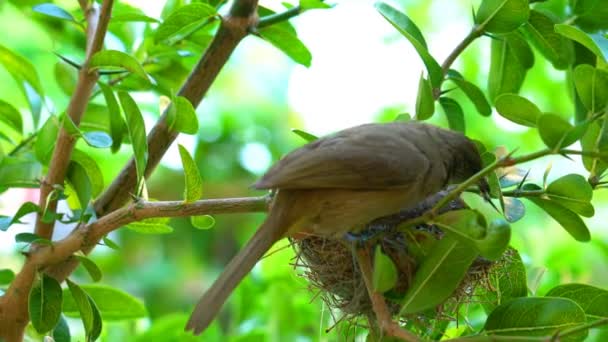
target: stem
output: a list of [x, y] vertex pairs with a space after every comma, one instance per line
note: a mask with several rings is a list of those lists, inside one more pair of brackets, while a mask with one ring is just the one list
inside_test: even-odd
[[36, 137], [38, 133], [39, 132], [35, 132], [31, 134], [25, 139], [24, 139], [10, 151], [9, 151], [7, 155], [10, 156], [15, 156], [22, 148], [26, 146], [33, 141]]
[[298, 15], [303, 12], [302, 8], [299, 5], [281, 13], [277, 13], [273, 14], [260, 18], [257, 28], [263, 28], [284, 21], [288, 20]]
[[470, 32], [456, 47], [448, 56], [441, 66], [444, 76], [445, 76], [453, 63], [460, 54], [476, 39], [483, 35], [483, 29], [480, 30], [481, 26], [475, 26]]

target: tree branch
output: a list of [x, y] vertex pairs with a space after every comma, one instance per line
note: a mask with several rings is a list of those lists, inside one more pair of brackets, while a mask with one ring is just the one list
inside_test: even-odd
[[[78, 82], [67, 108], [66, 115], [78, 126], [86, 108], [94, 86], [98, 78], [97, 73], [89, 70], [88, 65], [91, 57], [103, 48], [103, 42], [111, 14], [113, 0], [105, 0], [100, 11], [97, 5], [93, 3], [86, 8], [86, 15], [88, 23], [87, 32], [87, 51], [85, 61], [79, 72]], [[76, 138], [68, 133], [64, 128], [60, 127], [57, 141], [53, 153], [48, 173], [41, 185], [40, 192], [39, 206], [54, 213], [58, 202], [49, 196], [56, 186], [63, 186], [72, 151], [76, 143]], [[53, 232], [54, 222], [43, 222], [42, 215], [38, 215], [35, 230], [36, 234], [45, 239], [51, 239]]]
[[[79, 73], [77, 85], [66, 110], [66, 115], [78, 126], [88, 103], [89, 98], [98, 76], [96, 72], [90, 72], [88, 65], [91, 57], [102, 48], [113, 5], [113, 0], [104, 0], [100, 11], [96, 4], [80, 0], [80, 4], [84, 9], [88, 24], [87, 31], [87, 43], [85, 63]], [[22, 341], [24, 330], [29, 320], [28, 307], [28, 295], [39, 267], [38, 263], [32, 262], [29, 254], [24, 265], [11, 284], [5, 295], [0, 298], [0, 338], [9, 342]], [[71, 135], [61, 126], [59, 132], [48, 173], [41, 185], [40, 192], [39, 206], [51, 212], [56, 212], [57, 201], [50, 196], [56, 185], [63, 186], [72, 151], [77, 139]], [[35, 231], [41, 238], [51, 239], [53, 234], [54, 222], [43, 222], [41, 213], [37, 217]]]

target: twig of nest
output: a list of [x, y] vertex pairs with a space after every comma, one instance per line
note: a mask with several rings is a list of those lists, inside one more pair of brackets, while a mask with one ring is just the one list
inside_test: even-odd
[[[340, 320], [355, 322], [359, 318], [374, 317], [373, 307], [354, 255], [355, 243], [340, 239], [311, 236], [300, 240], [292, 240], [292, 245], [296, 252], [295, 266], [302, 270], [301, 275], [308, 279], [311, 290], [318, 291], [328, 307], [333, 310], [337, 309], [345, 315]], [[441, 239], [444, 233], [434, 225], [420, 224], [408, 232], [397, 231], [396, 227], [401, 223], [420, 216], [431, 208], [446, 195], [448, 191], [441, 191], [413, 208], [406, 209], [396, 214], [378, 219], [368, 224], [361, 236], [371, 236], [371, 251], [380, 246], [383, 252], [392, 259], [398, 274], [397, 283], [391, 293], [398, 297], [405, 294], [417, 269], [416, 257], [411, 245], [413, 241], [421, 242], [425, 239]], [[460, 286], [445, 304], [437, 308], [437, 314], [433, 319], [452, 320], [455, 318], [441, 315], [444, 306], [454, 307], [470, 301], [476, 287], [480, 285], [488, 288], [489, 271], [494, 263], [479, 257], [471, 266]], [[467, 204], [458, 197], [441, 209], [440, 213], [467, 208]], [[387, 300], [388, 309], [394, 317], [400, 310], [400, 304]], [[419, 315], [411, 319], [418, 321], [425, 318]]]

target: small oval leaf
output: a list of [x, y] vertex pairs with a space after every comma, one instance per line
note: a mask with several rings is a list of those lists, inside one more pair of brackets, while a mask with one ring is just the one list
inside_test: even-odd
[[149, 78], [141, 64], [132, 56], [123, 52], [115, 50], [102, 50], [93, 55], [90, 61], [89, 67], [93, 69], [105, 68], [107, 67], [114, 68], [125, 69], [145, 80], [149, 82]]
[[61, 287], [57, 280], [45, 274], [41, 274], [40, 280], [32, 286], [29, 295], [28, 306], [30, 319], [36, 331], [43, 334], [49, 332], [56, 326], [60, 318], [62, 305], [62, 292]]
[[86, 270], [89, 275], [94, 282], [96, 282], [100, 281], [102, 277], [102, 273], [98, 266], [89, 258], [84, 256], [76, 256], [78, 260], [79, 260], [81, 264]]
[[[86, 284], [79, 287], [93, 300], [102, 316], [104, 320], [112, 321], [133, 319], [147, 316], [147, 312], [142, 301], [119, 289], [99, 284]], [[77, 317], [79, 313], [73, 296], [64, 290], [64, 301], [63, 310], [67, 317]]]
[[429, 119], [433, 115], [435, 102], [434, 101], [433, 92], [431, 82], [426, 79], [421, 75], [419, 82], [418, 92], [416, 102], [416, 120], [424, 120]]
[[528, 20], [530, 12], [528, 0], [483, 0], [476, 15], [475, 21], [484, 31], [497, 34], [507, 33], [512, 31], [523, 25]]
[[213, 216], [209, 215], [202, 215], [198, 216], [191, 216], [191, 223], [195, 228], [204, 230], [212, 228], [215, 224], [215, 220]]
[[545, 211], [554, 219], [573, 237], [578, 241], [585, 242], [590, 240], [590, 232], [583, 220], [575, 213], [554, 201], [539, 198], [529, 197], [528, 199]]
[[563, 284], [555, 287], [546, 294], [546, 297], [556, 297], [567, 298], [577, 303], [585, 312], [588, 318], [593, 319], [604, 319], [608, 318], [608, 291], [590, 285], [582, 284]]
[[111, 137], [107, 133], [100, 131], [92, 131], [88, 132], [83, 132], [82, 136], [85, 141], [89, 146], [97, 148], [107, 148], [111, 147], [113, 143]]
[[536, 105], [527, 99], [516, 94], [507, 93], [501, 95], [496, 98], [495, 105], [497, 110], [500, 115], [513, 122], [530, 127], [536, 127], [538, 119], [542, 113]]
[[397, 269], [393, 262], [391, 258], [384, 254], [378, 245], [375, 250], [374, 256], [373, 277], [373, 287], [376, 292], [383, 293], [388, 291], [395, 287], [398, 277]]
[[198, 200], [202, 197], [203, 183], [198, 167], [193, 159], [190, 155], [188, 151], [180, 144], [178, 144], [178, 147], [184, 171], [185, 179], [184, 202], [189, 203]]

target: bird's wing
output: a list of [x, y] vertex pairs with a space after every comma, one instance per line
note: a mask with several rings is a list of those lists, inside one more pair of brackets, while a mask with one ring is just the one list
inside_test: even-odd
[[330, 188], [366, 189], [379, 189], [411, 186], [419, 177], [423, 177], [429, 170], [431, 162], [425, 152], [429, 148], [421, 145], [427, 136], [421, 125], [402, 124], [370, 124], [355, 127], [341, 131], [334, 135], [322, 138], [291, 152], [274, 165], [253, 187], [260, 189], [270, 189], [274, 188], [285, 189]]

